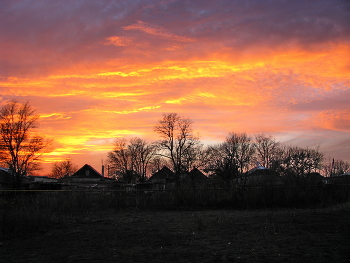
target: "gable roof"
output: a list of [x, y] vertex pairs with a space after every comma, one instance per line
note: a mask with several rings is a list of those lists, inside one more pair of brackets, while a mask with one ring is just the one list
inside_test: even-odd
[[72, 175], [71, 177], [82, 178], [99, 178], [103, 177], [100, 173], [96, 171], [93, 167], [87, 164], [85, 164], [85, 165]]
[[203, 174], [198, 168], [193, 168], [189, 173], [190, 177], [195, 180], [205, 180], [209, 178]]
[[149, 179], [149, 181], [155, 181], [165, 179], [174, 179], [175, 177], [175, 173], [168, 168], [169, 167], [164, 166], [163, 168], [152, 175]]

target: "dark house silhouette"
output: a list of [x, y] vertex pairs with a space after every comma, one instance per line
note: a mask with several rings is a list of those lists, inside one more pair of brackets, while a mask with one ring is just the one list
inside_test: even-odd
[[208, 177], [203, 174], [199, 169], [195, 168], [190, 171], [191, 172], [186, 172], [182, 174], [177, 178], [174, 172], [167, 167], [165, 165], [162, 169], [155, 173], [149, 178], [149, 183], [153, 184], [153, 189], [158, 190], [174, 189], [176, 187], [191, 188], [196, 188], [204, 186], [207, 181], [208, 181]]
[[23, 180], [22, 184], [25, 189], [38, 190], [60, 190], [61, 188], [61, 184], [60, 184], [58, 179], [45, 176], [26, 176]]
[[196, 167], [191, 170], [191, 171], [186, 173], [182, 176], [181, 181], [182, 186], [186, 188], [189, 187], [194, 189], [197, 188], [202, 188], [207, 186], [208, 181], [208, 177], [202, 172], [197, 168]]
[[74, 173], [71, 177], [74, 178], [96, 178], [100, 179], [104, 176], [98, 172], [91, 166], [87, 164], [84, 165], [84, 166]]
[[261, 186], [264, 185], [278, 185], [282, 184], [281, 176], [277, 173], [270, 169], [260, 166], [258, 166], [254, 168], [245, 173], [239, 180], [239, 185]]
[[316, 172], [311, 172], [313, 173], [306, 174], [305, 177], [305, 184], [310, 185], [322, 185], [324, 180], [324, 178], [320, 173]]
[[206, 176], [205, 176], [203, 172], [202, 172], [197, 168], [193, 168], [189, 173], [190, 178], [195, 180], [196, 181], [205, 181], [209, 178]]
[[155, 173], [149, 178], [149, 182], [153, 184], [155, 190], [162, 190], [169, 189], [173, 189], [175, 185], [176, 179], [175, 173], [168, 168], [169, 167], [164, 166], [164, 167]]
[[91, 166], [87, 164], [85, 164], [85, 165], [72, 175], [64, 178], [60, 179], [60, 181], [62, 184], [63, 188], [105, 188], [110, 185], [113, 180], [109, 178], [107, 178], [103, 176]]
[[0, 168], [0, 189], [9, 189], [13, 187], [14, 186], [14, 182], [13, 177], [8, 171], [8, 169], [2, 168]]

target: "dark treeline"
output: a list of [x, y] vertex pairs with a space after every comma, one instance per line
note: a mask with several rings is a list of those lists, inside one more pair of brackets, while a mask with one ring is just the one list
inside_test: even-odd
[[[245, 133], [230, 132], [223, 142], [213, 145], [203, 145], [192, 129], [192, 123], [189, 119], [181, 117], [175, 113], [163, 114], [163, 117], [153, 129], [161, 137], [158, 141], [148, 142], [140, 138], [124, 139], [117, 139], [115, 143], [115, 149], [109, 153], [109, 176], [126, 183], [138, 183], [146, 182], [148, 178], [165, 166], [169, 167], [175, 175], [174, 187], [165, 187], [168, 193], [155, 192], [150, 196], [144, 195], [142, 191], [137, 192], [140, 198], [135, 203], [142, 201], [145, 207], [155, 206], [160, 207], [220, 207], [243, 208], [282, 207], [301, 207], [324, 206], [349, 201], [349, 178], [341, 175], [350, 171], [350, 165], [346, 162], [325, 157], [319, 147], [307, 148], [286, 145], [279, 142], [272, 136], [261, 134], [250, 136]], [[190, 174], [194, 167], [202, 170], [208, 179], [203, 183]], [[161, 183], [169, 182], [168, 178]], [[343, 180], [332, 180], [334, 178]]]
[[245, 133], [229, 133], [224, 142], [213, 145], [203, 145], [192, 129], [192, 121], [175, 113], [165, 114], [153, 130], [160, 136], [160, 140], [153, 142], [148, 142], [141, 138], [133, 138], [129, 140], [120, 137], [114, 142], [115, 149], [108, 154], [108, 161], [109, 165], [108, 176], [128, 183], [146, 181], [153, 173], [166, 166], [173, 170], [179, 178], [182, 173], [187, 173], [195, 167], [201, 170], [210, 178], [221, 178], [228, 188], [247, 172], [255, 167], [263, 167], [275, 172], [280, 176], [294, 178], [303, 178], [311, 174], [319, 173], [326, 177], [344, 174], [350, 171], [350, 163], [325, 157], [319, 147], [307, 148], [285, 145], [279, 142], [273, 137], [269, 135], [261, 134], [250, 136]]

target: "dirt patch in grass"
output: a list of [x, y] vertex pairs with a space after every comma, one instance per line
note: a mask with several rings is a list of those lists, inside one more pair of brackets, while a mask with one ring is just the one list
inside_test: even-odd
[[270, 210], [248, 211], [211, 210], [201, 211], [151, 211], [129, 210], [91, 213], [71, 216], [59, 219], [55, 224], [32, 235], [14, 236], [0, 236], [0, 262], [156, 262], [350, 262], [350, 210], [348, 206], [334, 209], [330, 208], [317, 210]]

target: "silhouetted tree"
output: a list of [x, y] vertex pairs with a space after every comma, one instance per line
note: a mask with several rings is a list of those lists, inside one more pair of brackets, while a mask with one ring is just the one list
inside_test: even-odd
[[193, 155], [196, 151], [195, 148], [199, 147], [200, 143], [198, 137], [194, 135], [192, 128], [192, 121], [187, 118], [180, 117], [175, 113], [171, 113], [167, 114], [164, 114], [163, 117], [155, 127], [154, 131], [160, 135], [161, 139], [158, 143], [159, 153], [160, 156], [167, 158], [171, 161], [174, 171], [179, 179], [180, 174], [188, 170], [189, 164], [189, 160], [193, 160]]
[[140, 138], [136, 137], [130, 140], [130, 144], [128, 146], [131, 156], [133, 165], [133, 169], [136, 173], [138, 175], [139, 181], [145, 181], [147, 177], [147, 174], [149, 166], [152, 160], [155, 156], [156, 150], [156, 148], [154, 144], [150, 144], [146, 141]]
[[151, 174], [152, 174], [162, 169], [164, 166], [171, 167], [171, 163], [169, 163], [169, 159], [163, 157], [158, 155], [155, 155], [152, 159], [149, 164], [149, 170]]
[[225, 183], [227, 188], [230, 189], [233, 179], [238, 179], [240, 175], [247, 170], [253, 158], [255, 150], [254, 145], [251, 138], [245, 133], [230, 133], [226, 138], [225, 142], [215, 146], [211, 146], [210, 153], [211, 158], [206, 169], [214, 175], [221, 177]]
[[252, 138], [245, 133], [230, 133], [228, 137], [227, 138], [226, 142], [231, 145], [235, 145], [233, 148], [235, 149], [239, 167], [239, 171], [241, 174], [249, 169], [249, 166], [252, 162], [255, 151], [255, 146], [252, 140]]
[[108, 153], [108, 160], [110, 164], [110, 168], [115, 174], [116, 179], [123, 180], [129, 183], [132, 181], [133, 169], [133, 158], [131, 157], [131, 153], [128, 149], [127, 146], [127, 142], [125, 138], [117, 138], [115, 141], [114, 145], [115, 147], [113, 151]]
[[34, 132], [37, 127], [39, 116], [35, 114], [35, 110], [30, 106], [28, 102], [22, 104], [12, 100], [0, 109], [0, 130], [1, 160], [10, 170], [12, 175], [15, 179], [15, 186], [20, 187], [22, 182], [22, 178], [29, 172], [39, 169], [39, 162], [43, 154], [49, 149], [50, 141], [41, 136], [34, 133]]
[[226, 190], [231, 188], [232, 181], [234, 178], [238, 178], [239, 174], [238, 162], [227, 148], [222, 144], [219, 145], [215, 145], [210, 147], [210, 153], [211, 157], [210, 161], [207, 166], [206, 170], [212, 175], [210, 176], [216, 176], [222, 179], [225, 184]]
[[342, 160], [331, 159], [329, 158], [324, 164], [322, 168], [324, 175], [330, 177], [343, 174], [350, 172], [350, 163]]
[[110, 169], [113, 170], [117, 178], [121, 179], [129, 183], [132, 182], [136, 176], [140, 182], [146, 179], [149, 166], [152, 160], [155, 155], [155, 146], [146, 142], [145, 140], [136, 137], [131, 139], [128, 144], [127, 139], [121, 138], [116, 139], [114, 151], [108, 153], [108, 161], [110, 165]]
[[72, 163], [71, 159], [69, 158], [68, 158], [65, 160], [60, 162], [56, 162], [53, 164], [52, 171], [50, 176], [54, 178], [61, 178], [73, 175], [78, 169], [78, 166]]
[[189, 150], [185, 152], [184, 157], [185, 162], [184, 163], [185, 170], [188, 171], [192, 170], [194, 168], [200, 169], [204, 169], [208, 162], [210, 157], [210, 151], [207, 149], [210, 147], [204, 147], [203, 144], [199, 143], [193, 147], [192, 147], [188, 149]]
[[280, 150], [280, 144], [277, 142], [275, 140], [272, 136], [267, 136], [263, 134], [259, 134], [255, 136], [255, 141], [257, 160], [263, 167], [267, 168], [271, 168], [272, 164], [273, 164], [273, 160], [278, 158]]
[[286, 146], [282, 148], [279, 154], [280, 158], [275, 160], [274, 169], [282, 174], [282, 175], [292, 177], [302, 177], [308, 174], [317, 172], [321, 169], [324, 156], [323, 153], [320, 152], [318, 147], [314, 149], [297, 147], [298, 146], [292, 146], [288, 147]]

